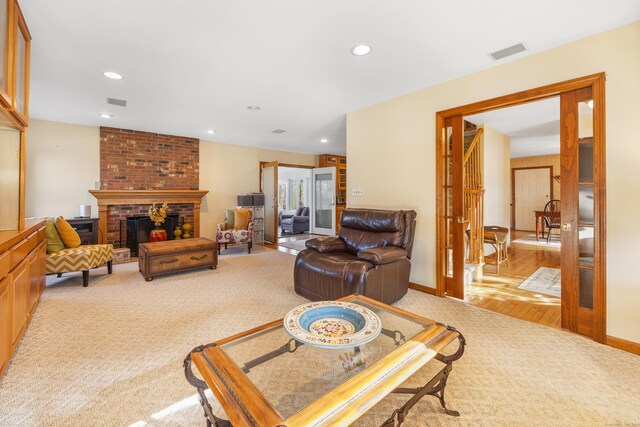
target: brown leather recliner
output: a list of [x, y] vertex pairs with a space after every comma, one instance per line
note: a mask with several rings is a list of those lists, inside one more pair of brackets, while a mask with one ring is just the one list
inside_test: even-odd
[[297, 255], [294, 271], [294, 286], [296, 293], [312, 300], [334, 300], [352, 294], [359, 294], [390, 304], [400, 299], [407, 293], [411, 266], [410, 261], [414, 236], [416, 211], [396, 211], [365, 209], [347, 209], [342, 212], [340, 233], [338, 237], [324, 237], [308, 240], [306, 244], [307, 248]]

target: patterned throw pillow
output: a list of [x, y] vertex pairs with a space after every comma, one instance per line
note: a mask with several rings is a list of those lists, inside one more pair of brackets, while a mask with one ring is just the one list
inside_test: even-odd
[[81, 240], [77, 232], [73, 228], [63, 217], [60, 216], [55, 218], [55, 227], [59, 234], [66, 247], [73, 248], [80, 246]]
[[226, 212], [225, 217], [225, 221], [227, 225], [228, 228], [234, 228], [235, 222], [235, 213], [233, 209], [227, 209]]
[[248, 227], [251, 210], [249, 209], [237, 209], [234, 211], [235, 217], [235, 223], [233, 229], [236, 230], [246, 230]]
[[57, 252], [65, 248], [64, 243], [55, 227], [54, 222], [54, 218], [47, 218], [45, 222], [45, 233], [46, 247], [47, 253], [52, 253]]

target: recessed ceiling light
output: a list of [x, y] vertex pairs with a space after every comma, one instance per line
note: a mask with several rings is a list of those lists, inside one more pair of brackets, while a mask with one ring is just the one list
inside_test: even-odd
[[110, 119], [108, 118], [113, 118], [113, 115], [111, 114], [106, 113], [102, 113], [98, 115], [101, 116], [99, 117]]
[[261, 107], [255, 105], [251, 105], [247, 107], [248, 110], [253, 111], [257, 111], [261, 110]]
[[206, 133], [210, 134], [214, 134], [216, 133], [215, 130], [210, 129], [206, 131], [208, 132]]
[[109, 78], [117, 80], [122, 80], [124, 77], [122, 75], [115, 72], [108, 71], [103, 73], [104, 76]]
[[372, 50], [370, 46], [366, 45], [357, 45], [351, 49], [352, 54], [358, 56], [363, 56], [369, 54]]
[[327, 143], [328, 141], [328, 139], [324, 138], [319, 141], [322, 143]]

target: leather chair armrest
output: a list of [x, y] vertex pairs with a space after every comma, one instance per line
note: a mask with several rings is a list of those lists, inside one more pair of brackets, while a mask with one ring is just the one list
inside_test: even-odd
[[357, 254], [357, 258], [359, 259], [368, 261], [376, 265], [381, 265], [391, 263], [408, 257], [407, 251], [401, 248], [393, 246], [383, 247], [371, 248], [360, 251]]
[[293, 216], [293, 222], [296, 223], [302, 223], [310, 221], [308, 216]]
[[318, 238], [312, 239], [306, 241], [306, 247], [314, 249], [321, 253], [336, 252], [346, 252], [346, 246], [344, 241], [339, 238], [333, 237], [322, 237]]

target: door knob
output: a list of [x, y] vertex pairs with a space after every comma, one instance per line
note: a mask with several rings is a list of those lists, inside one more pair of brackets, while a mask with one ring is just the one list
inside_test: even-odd
[[572, 227], [571, 223], [561, 223], [561, 231], [571, 231]]

